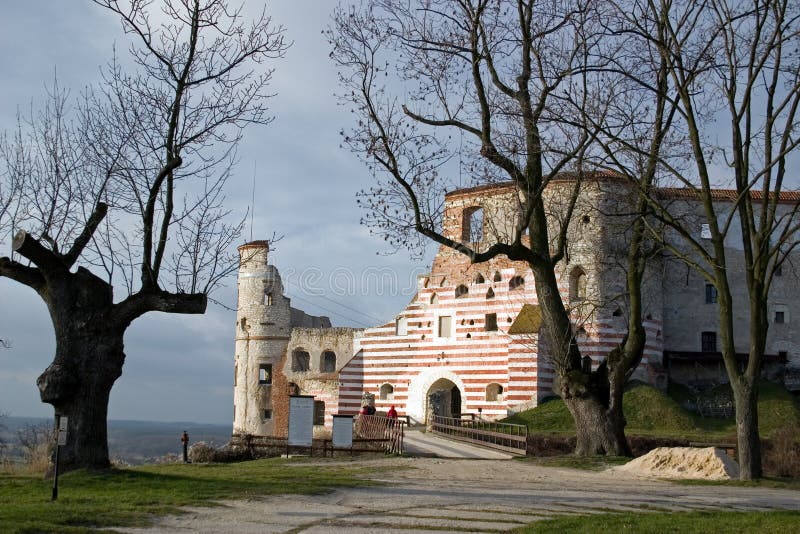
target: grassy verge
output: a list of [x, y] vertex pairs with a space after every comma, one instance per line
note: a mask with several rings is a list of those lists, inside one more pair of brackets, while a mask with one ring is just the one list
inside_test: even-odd
[[[676, 483], [686, 485], [717, 485], [728, 486], [751, 487], [786, 489], [800, 491], [800, 479], [771, 477], [766, 477], [761, 479], [748, 481], [734, 480], [702, 480], [692, 479], [672, 480]], [[797, 530], [800, 531], [800, 526]]]
[[148, 525], [154, 516], [177, 512], [179, 507], [190, 505], [208, 505], [213, 500], [283, 493], [321, 493], [337, 487], [365, 485], [370, 483], [359, 478], [360, 469], [333, 463], [330, 467], [308, 466], [301, 461], [271, 459], [233, 464], [175, 464], [109, 471], [105, 473], [73, 472], [61, 476], [58, 502], [50, 502], [51, 483], [39, 477], [0, 475], [0, 532], [55, 532], [76, 533], [117, 526]]
[[775, 532], [798, 532], [800, 521], [800, 512], [682, 512], [678, 513], [627, 513], [564, 517], [536, 522], [513, 532], [524, 533], [570, 532], [617, 533], [623, 532], [657, 534], [687, 533], [700, 534], [715, 534], [721, 532], [756, 532], [760, 533]]

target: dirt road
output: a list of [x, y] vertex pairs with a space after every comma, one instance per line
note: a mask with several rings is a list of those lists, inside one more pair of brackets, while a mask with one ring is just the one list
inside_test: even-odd
[[[724, 486], [688, 486], [662, 481], [626, 477], [618, 473], [592, 472], [536, 466], [524, 462], [501, 460], [453, 460], [429, 458], [395, 458], [352, 462], [356, 465], [379, 467], [374, 478], [386, 484], [379, 487], [339, 490], [327, 495], [300, 496], [292, 495], [272, 496], [257, 500], [229, 501], [218, 507], [189, 509], [189, 514], [163, 518], [153, 529], [120, 529], [128, 533], [184, 532], [210, 532], [265, 533], [269, 532], [344, 533], [389, 532], [401, 528], [422, 532], [445, 529], [479, 532], [507, 530], [538, 520], [566, 514], [593, 514], [617, 510], [678, 511], [717, 509], [747, 511], [783, 509], [800, 510], [800, 491]], [[331, 460], [319, 465], [330, 465]]]

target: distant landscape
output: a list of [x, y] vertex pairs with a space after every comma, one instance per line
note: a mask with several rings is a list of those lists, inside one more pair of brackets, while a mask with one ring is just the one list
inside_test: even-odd
[[[187, 431], [190, 437], [190, 444], [203, 441], [218, 447], [227, 443], [231, 437], [232, 424], [207, 424], [184, 422], [166, 422], [112, 420], [108, 421], [108, 441], [111, 460], [135, 465], [153, 462], [169, 454], [180, 454], [182, 450], [180, 438], [183, 431]], [[7, 417], [2, 421], [5, 427], [0, 433], [9, 447], [9, 456], [17, 456], [19, 452], [17, 445], [17, 431], [27, 425], [52, 425], [52, 420], [48, 418]]]

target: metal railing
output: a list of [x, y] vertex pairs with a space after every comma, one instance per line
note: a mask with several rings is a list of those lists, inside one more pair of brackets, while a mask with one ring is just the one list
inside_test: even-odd
[[528, 430], [526, 426], [477, 420], [470, 420], [434, 415], [432, 420], [431, 431], [455, 440], [463, 441], [501, 450], [515, 454], [526, 455]]
[[403, 449], [404, 429], [406, 422], [398, 419], [374, 415], [365, 415], [361, 414], [356, 416], [354, 423], [354, 432], [359, 438], [383, 442], [385, 451], [391, 454], [403, 454]]

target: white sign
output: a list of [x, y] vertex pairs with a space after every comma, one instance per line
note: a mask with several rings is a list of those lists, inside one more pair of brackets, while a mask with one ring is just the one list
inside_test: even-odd
[[58, 437], [57, 444], [60, 446], [65, 446], [67, 443], [67, 432], [68, 431], [59, 429], [58, 433]]
[[67, 416], [61, 415], [63, 416], [59, 416], [59, 430], [61, 430], [66, 431], [68, 426], [68, 416]]
[[288, 445], [295, 446], [311, 447], [313, 435], [313, 422], [314, 400], [314, 396], [290, 396], [289, 409]]
[[353, 415], [333, 415], [333, 420], [332, 443], [333, 448], [352, 448], [353, 424]]

